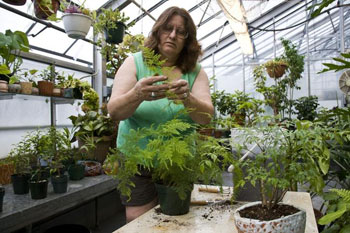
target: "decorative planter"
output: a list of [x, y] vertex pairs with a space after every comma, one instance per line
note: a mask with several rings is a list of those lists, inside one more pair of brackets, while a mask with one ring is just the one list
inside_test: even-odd
[[26, 0], [2, 0], [5, 2], [12, 5], [18, 5], [16, 6], [24, 5], [26, 2]]
[[30, 174], [20, 175], [16, 174], [12, 174], [14, 175], [11, 175], [11, 179], [13, 187], [14, 194], [19, 194], [19, 195], [23, 194], [27, 194], [29, 191], [29, 183], [28, 183], [30, 178]]
[[178, 194], [175, 190], [175, 189], [170, 186], [168, 186], [160, 184], [156, 184], [156, 188], [157, 190], [160, 207], [163, 214], [174, 216], [175, 215], [183, 215], [189, 212], [189, 209], [191, 197], [191, 192], [192, 190], [188, 192], [185, 200], [180, 199]]
[[102, 167], [100, 162], [92, 161], [83, 161], [82, 163], [85, 167], [85, 171], [84, 175], [87, 176], [96, 176], [101, 174], [102, 172]]
[[33, 199], [43, 199], [47, 197], [48, 181], [49, 180], [41, 180], [39, 181], [29, 181], [29, 186], [32, 200]]
[[85, 168], [86, 167], [82, 164], [71, 164], [68, 169], [69, 179], [72, 180], [80, 180], [84, 178]]
[[60, 4], [58, 0], [53, 0], [51, 1], [52, 7], [50, 5], [50, 7], [43, 5], [41, 5], [41, 0], [32, 0], [34, 3], [34, 10], [35, 16], [39, 19], [47, 20], [46, 19], [51, 15], [56, 13], [59, 7], [59, 3]]
[[105, 39], [107, 43], [116, 44], [118, 44], [122, 42], [125, 34], [125, 30], [126, 26], [125, 24], [121, 22], [117, 22], [116, 25], [118, 27], [110, 29], [106, 29], [104, 33], [105, 35]]
[[8, 92], [13, 93], [21, 93], [21, 85], [19, 84], [8, 84]]
[[3, 208], [3, 200], [5, 193], [5, 188], [1, 186], [0, 187], [0, 212], [2, 212]]
[[54, 193], [66, 193], [67, 191], [68, 181], [68, 177], [67, 175], [63, 175], [59, 176], [52, 175], [51, 178], [51, 182], [53, 187]]
[[73, 98], [73, 88], [64, 88], [63, 91], [63, 97], [68, 98]]
[[63, 96], [62, 95], [62, 91], [61, 88], [53, 88], [52, 96], [59, 97]]
[[262, 232], [281, 233], [279, 232], [288, 233], [304, 233], [306, 224], [306, 212], [302, 210], [292, 215], [282, 217], [278, 219], [267, 221], [263, 221], [254, 219], [244, 218], [240, 216], [239, 211], [248, 207], [254, 206], [262, 203], [260, 202], [253, 202], [244, 205], [235, 210], [234, 214], [235, 224], [238, 232]]
[[8, 83], [6, 81], [2, 80], [0, 80], [0, 92], [7, 93], [8, 91]]
[[39, 94], [45, 96], [52, 96], [54, 87], [54, 84], [52, 82], [46, 81], [38, 81]]
[[21, 88], [21, 93], [24, 94], [32, 94], [32, 82], [20, 82]]
[[9, 164], [3, 163], [5, 164], [0, 164], [0, 184], [6, 185], [11, 183], [11, 175], [15, 174], [14, 173], [14, 167], [12, 163], [7, 163]]
[[92, 23], [92, 19], [88, 16], [83, 14], [75, 13], [70, 13], [68, 14], [63, 14], [62, 18], [64, 25], [65, 30], [69, 37], [75, 39], [84, 39], [87, 34], [88, 33]]
[[268, 74], [271, 78], [279, 78], [283, 76], [287, 67], [287, 65], [283, 64], [274, 64], [276, 65], [266, 66], [266, 70]]

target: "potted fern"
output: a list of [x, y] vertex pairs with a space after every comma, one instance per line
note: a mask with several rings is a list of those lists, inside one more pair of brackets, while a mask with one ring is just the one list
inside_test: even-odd
[[[205, 137], [197, 132], [196, 127], [191, 124], [180, 119], [174, 119], [163, 124], [149, 128], [142, 128], [136, 131], [132, 130], [128, 136], [126, 145], [135, 145], [112, 149], [105, 162], [109, 174], [118, 179], [118, 188], [122, 194], [130, 197], [131, 192], [130, 187], [134, 185], [131, 178], [139, 173], [138, 168], [141, 167], [152, 172], [152, 178], [156, 184], [161, 209], [164, 214], [171, 215], [180, 215], [189, 212], [189, 205], [193, 184], [201, 182], [208, 184], [215, 181], [218, 185], [222, 184], [222, 172], [230, 162], [232, 157], [231, 153], [224, 146], [220, 144], [218, 139], [211, 137]], [[139, 142], [146, 139], [148, 138], [149, 142], [145, 148], [140, 147]]]

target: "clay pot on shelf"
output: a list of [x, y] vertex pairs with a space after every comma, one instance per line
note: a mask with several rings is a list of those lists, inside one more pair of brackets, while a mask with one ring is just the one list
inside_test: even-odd
[[52, 82], [46, 81], [38, 81], [39, 94], [45, 96], [52, 96], [54, 87], [54, 84]]
[[8, 92], [13, 93], [21, 93], [21, 85], [16, 83], [14, 84], [8, 84]]
[[32, 94], [32, 83], [30, 82], [20, 82], [21, 88], [21, 93], [24, 94], [30, 94], [28, 95]]
[[8, 83], [6, 81], [2, 80], [0, 80], [0, 92], [7, 93], [8, 93]]
[[36, 87], [32, 87], [32, 95], [39, 95], [39, 89]]

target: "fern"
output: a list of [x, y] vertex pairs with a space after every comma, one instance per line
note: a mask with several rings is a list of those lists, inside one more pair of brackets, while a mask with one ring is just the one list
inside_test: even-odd
[[350, 205], [350, 190], [340, 189], [330, 189], [330, 191], [334, 192], [346, 202], [348, 202]]

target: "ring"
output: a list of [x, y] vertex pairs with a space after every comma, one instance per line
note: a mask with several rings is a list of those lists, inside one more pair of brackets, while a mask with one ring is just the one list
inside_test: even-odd
[[187, 93], [184, 93], [183, 96], [185, 98], [189, 97], [188, 96]]
[[155, 92], [151, 92], [151, 97], [153, 98], [157, 97], [156, 96]]

